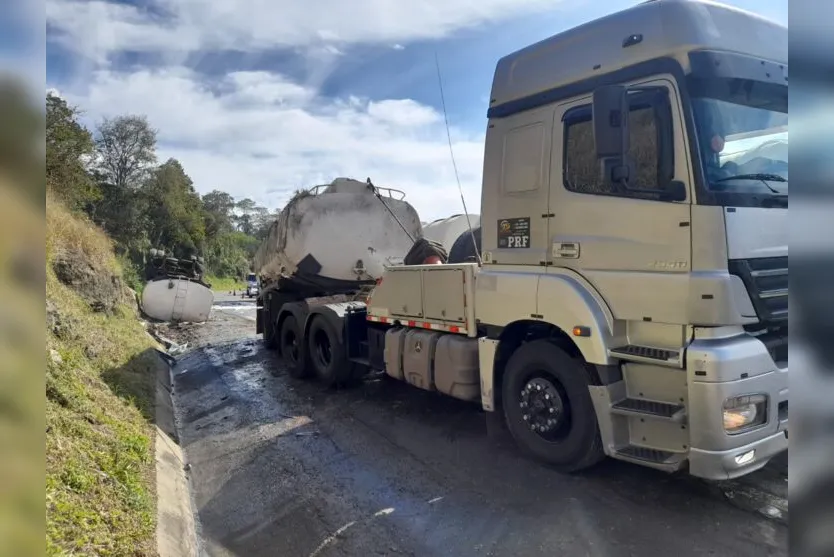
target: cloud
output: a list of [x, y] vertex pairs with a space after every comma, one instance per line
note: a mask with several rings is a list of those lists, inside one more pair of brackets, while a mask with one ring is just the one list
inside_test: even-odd
[[390, 43], [401, 46], [404, 42], [445, 37], [458, 30], [553, 8], [553, 0], [423, 0], [419, 2], [404, 2], [388, 0], [318, 0], [313, 7], [309, 2], [265, 0], [149, 0], [150, 8], [95, 0], [47, 0], [46, 21], [53, 31], [53, 39], [66, 48], [102, 63], [110, 54], [121, 51], [178, 53], [217, 50], [261, 51], [283, 47], [324, 47], [341, 51], [340, 45]]
[[[107, 69], [96, 71], [85, 88], [62, 89], [62, 95], [82, 108], [88, 125], [107, 117], [128, 113], [145, 114], [159, 133], [159, 160], [173, 157], [180, 160], [202, 194], [217, 188], [238, 198], [249, 197], [271, 208], [281, 207], [295, 189], [329, 182], [336, 177], [371, 178], [378, 185], [402, 189], [425, 221], [460, 211], [460, 203], [441, 113], [410, 99], [369, 100], [356, 97], [329, 100], [275, 72], [234, 72], [212, 81], [183, 66], [163, 69], [120, 72]], [[478, 207], [484, 137], [452, 129], [455, 156], [470, 208]]]
[[[158, 131], [160, 161], [172, 156], [182, 162], [201, 194], [219, 188], [238, 198], [250, 197], [272, 208], [280, 207], [295, 189], [330, 182], [334, 177], [372, 178], [377, 185], [401, 188], [426, 221], [460, 211], [460, 197], [451, 160], [443, 116], [436, 109], [412, 99], [413, 94], [393, 93], [384, 98], [350, 97], [350, 90], [339, 98], [323, 97], [320, 87], [334, 68], [375, 48], [379, 51], [402, 50], [413, 42], [446, 38], [460, 31], [552, 8], [555, 0], [424, 0], [415, 3], [386, 0], [318, 0], [314, 2], [263, 0], [144, 0], [140, 3], [119, 3], [101, 0], [46, 0], [47, 45], [68, 64], [70, 76], [48, 84], [81, 109], [90, 128], [104, 116], [144, 114]], [[482, 170], [483, 128], [479, 121], [476, 133], [462, 128], [451, 129], [454, 154], [470, 210], [477, 211]], [[222, 60], [229, 52], [245, 55], [233, 65]], [[213, 53], [210, 76], [199, 63]], [[286, 55], [292, 58], [291, 66], [282, 65]]]

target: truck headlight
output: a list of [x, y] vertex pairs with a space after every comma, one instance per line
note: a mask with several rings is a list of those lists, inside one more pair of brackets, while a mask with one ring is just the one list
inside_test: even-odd
[[725, 431], [731, 434], [740, 432], [766, 423], [767, 419], [768, 396], [763, 394], [756, 394], [733, 397], [726, 399], [723, 404], [723, 422]]

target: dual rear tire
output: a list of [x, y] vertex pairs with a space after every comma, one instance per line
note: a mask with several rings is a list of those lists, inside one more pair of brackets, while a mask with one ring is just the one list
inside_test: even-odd
[[360, 378], [361, 372], [356, 365], [347, 359], [344, 346], [336, 330], [324, 317], [314, 315], [305, 335], [295, 316], [289, 315], [282, 321], [279, 341], [280, 351], [289, 368], [289, 373], [293, 378], [303, 379], [315, 376], [326, 388], [347, 386]]

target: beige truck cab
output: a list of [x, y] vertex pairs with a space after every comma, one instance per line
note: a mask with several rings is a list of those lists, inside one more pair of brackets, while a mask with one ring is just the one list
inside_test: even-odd
[[[481, 214], [482, 250], [481, 263], [389, 267], [366, 302], [330, 308], [333, 337], [345, 359], [423, 388], [479, 403], [487, 412], [502, 412], [516, 443], [527, 452], [567, 472], [587, 467], [607, 456], [671, 472], [684, 469], [701, 478], [730, 479], [755, 471], [788, 447], [787, 261], [787, 29], [753, 14], [711, 2], [691, 0], [654, 0], [591, 22], [506, 56], [498, 62], [491, 93], [485, 148]], [[308, 364], [322, 376], [328, 368], [314, 339], [308, 339]]]

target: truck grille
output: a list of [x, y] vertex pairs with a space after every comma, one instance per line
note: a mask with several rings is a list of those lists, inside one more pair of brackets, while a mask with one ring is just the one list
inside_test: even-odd
[[788, 320], [788, 256], [780, 257], [733, 260], [729, 260], [729, 272], [740, 277], [745, 285], [759, 319], [764, 324], [774, 324], [783, 323]]

